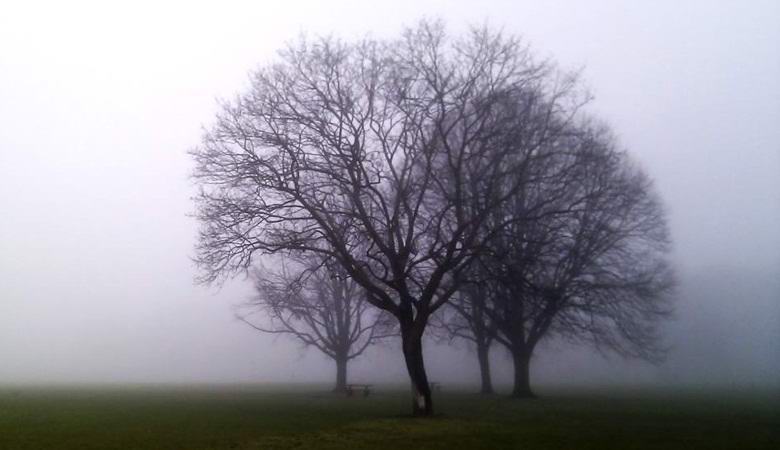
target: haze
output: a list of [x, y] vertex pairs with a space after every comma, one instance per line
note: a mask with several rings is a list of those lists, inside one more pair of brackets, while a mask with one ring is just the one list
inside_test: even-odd
[[[193, 285], [195, 270], [191, 260], [197, 224], [187, 214], [193, 211], [190, 157], [186, 154], [213, 120], [219, 98], [230, 98], [247, 86], [248, 71], [273, 59], [277, 49], [300, 33], [332, 33], [342, 37], [393, 36], [422, 17], [441, 17], [452, 32], [485, 22], [523, 36], [540, 56], [550, 56], [565, 68], [584, 67], [584, 77], [596, 97], [591, 108], [615, 128], [621, 142], [652, 175], [668, 208], [680, 281], [676, 319], [667, 325], [666, 342], [673, 348], [668, 362], [658, 367], [603, 357], [589, 350], [556, 342], [540, 355], [533, 381], [540, 383], [667, 383], [749, 385], [776, 384], [780, 363], [780, 78], [780, 3], [773, 1], [583, 2], [488, 1], [308, 2], [147, 3], [21, 2], [5, 5], [0, 16], [0, 362], [0, 383], [330, 381], [334, 370], [325, 358], [290, 341], [258, 334], [233, 318], [233, 307], [251, 295], [249, 283], [238, 278], [219, 289]], [[449, 382], [476, 382], [476, 358], [464, 347], [429, 344], [426, 355], [433, 379]], [[398, 353], [379, 347], [351, 368], [353, 379], [405, 382], [405, 369]], [[502, 351], [495, 351], [497, 382], [510, 379]]]

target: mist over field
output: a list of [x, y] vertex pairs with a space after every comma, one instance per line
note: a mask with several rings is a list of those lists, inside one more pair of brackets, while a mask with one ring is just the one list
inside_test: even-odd
[[[440, 17], [454, 33], [483, 22], [523, 36], [538, 56], [554, 58], [563, 68], [584, 68], [583, 77], [596, 98], [589, 108], [615, 128], [619, 142], [651, 176], [668, 212], [678, 281], [675, 317], [662, 326], [670, 356], [658, 367], [559, 341], [545, 343], [535, 357], [531, 381], [540, 387], [562, 385], [647, 385], [743, 388], [780, 386], [780, 112], [780, 3], [774, 1], [728, 2], [566, 2], [488, 1], [477, 6], [467, 1], [331, 2], [280, 2], [215, 2], [211, 5], [140, 2], [125, 5], [79, 2], [16, 2], [0, 12], [0, 384], [79, 383], [202, 383], [331, 382], [335, 369], [327, 358], [284, 337], [260, 334], [234, 318], [235, 307], [252, 296], [252, 283], [239, 277], [219, 287], [196, 286], [193, 258], [197, 227], [193, 214], [192, 160], [186, 151], [199, 144], [203, 129], [212, 125], [220, 99], [231, 99], [247, 87], [249, 71], [274, 60], [276, 50], [301, 33], [335, 35], [350, 39], [365, 35], [392, 36], [421, 17]], [[474, 351], [465, 344], [428, 341], [424, 349], [430, 380], [478, 385], [479, 373]], [[375, 346], [350, 366], [350, 378], [366, 382], [409, 382], [397, 341]], [[511, 382], [511, 360], [497, 345], [493, 352], [495, 382], [501, 387]]]

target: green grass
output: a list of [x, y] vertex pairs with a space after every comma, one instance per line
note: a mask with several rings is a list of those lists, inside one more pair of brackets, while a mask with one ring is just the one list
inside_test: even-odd
[[452, 449], [487, 448], [550, 449], [569, 448], [596, 449], [745, 449], [780, 448], [780, 399], [776, 392], [727, 394], [711, 391], [552, 391], [535, 400], [513, 400], [501, 396], [485, 397], [465, 392], [443, 392], [437, 397], [437, 416], [430, 419], [407, 418], [408, 396], [401, 390], [380, 390], [369, 398], [346, 398], [328, 393], [323, 386], [295, 386], [147, 387], [0, 388], [0, 450], [91, 449], [188, 449], [297, 449], [314, 448], [337, 449]]

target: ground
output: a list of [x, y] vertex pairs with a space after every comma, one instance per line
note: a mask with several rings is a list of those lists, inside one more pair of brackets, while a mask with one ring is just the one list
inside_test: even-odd
[[451, 388], [437, 394], [437, 417], [417, 420], [406, 415], [410, 407], [408, 396], [401, 388], [380, 387], [369, 397], [345, 397], [329, 393], [325, 386], [136, 386], [47, 388], [23, 387], [0, 387], [0, 450], [135, 449], [188, 450], [219, 449], [458, 449], [482, 448], [553, 449], [745, 449], [780, 448], [780, 396], [777, 391], [633, 390], [551, 390], [536, 400], [513, 400], [500, 395], [487, 397]]

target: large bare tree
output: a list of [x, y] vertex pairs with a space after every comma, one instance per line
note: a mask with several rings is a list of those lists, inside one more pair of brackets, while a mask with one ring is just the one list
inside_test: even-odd
[[568, 144], [538, 167], [540, 173], [553, 173], [548, 177], [541, 176], [517, 192], [509, 208], [497, 214], [494, 220], [506, 221], [505, 214], [526, 218], [528, 209], [556, 211], [552, 214], [537, 214], [533, 220], [517, 220], [497, 234], [479, 258], [490, 290], [475, 300], [481, 315], [470, 314], [472, 320], [483, 320], [498, 331], [494, 337], [512, 353], [515, 371], [513, 396], [518, 397], [534, 396], [530, 386], [530, 363], [535, 347], [544, 339], [557, 336], [576, 342], [588, 342], [601, 349], [614, 351], [624, 356], [659, 361], [664, 352], [657, 335], [657, 323], [671, 312], [670, 295], [674, 276], [667, 262], [669, 238], [662, 206], [647, 176], [622, 152], [617, 150], [612, 137], [605, 127], [583, 122], [568, 134]]
[[[201, 226], [197, 258], [204, 282], [212, 282], [250, 267], [255, 255], [300, 252], [333, 260], [367, 292], [370, 304], [392, 314], [399, 323], [403, 353], [413, 388], [413, 414], [432, 415], [433, 405], [422, 354], [422, 340], [430, 315], [447, 303], [457, 288], [462, 275], [493, 233], [484, 233], [486, 220], [503, 207], [519, 187], [516, 176], [556, 141], [583, 102], [574, 77], [560, 74], [548, 63], [535, 61], [520, 40], [479, 28], [459, 39], [448, 39], [441, 24], [423, 22], [392, 41], [368, 39], [350, 44], [329, 38], [299, 41], [281, 52], [278, 62], [255, 72], [249, 91], [224, 106], [215, 126], [192, 152], [196, 162], [194, 177], [201, 189], [197, 202]], [[508, 224], [494, 223], [495, 232]]]
[[314, 347], [334, 361], [336, 365], [336, 379], [334, 392], [346, 392], [348, 363], [365, 352], [368, 347], [379, 340], [393, 335], [393, 324], [386, 313], [371, 307], [365, 298], [367, 292], [345, 274], [341, 266], [325, 261], [295, 259], [291, 264], [277, 263], [275, 269], [265, 268], [254, 272], [256, 296], [243, 307], [239, 318], [255, 329], [265, 333], [290, 335], [305, 345]]

